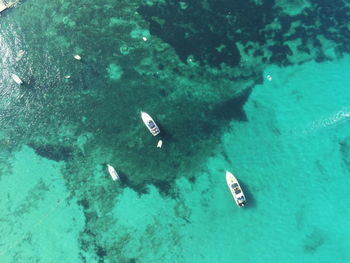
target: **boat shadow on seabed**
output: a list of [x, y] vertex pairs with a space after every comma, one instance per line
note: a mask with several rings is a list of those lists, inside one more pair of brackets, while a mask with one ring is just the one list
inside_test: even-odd
[[249, 188], [240, 178], [240, 184], [246, 198], [246, 204], [244, 208], [248, 209], [257, 207], [256, 206], [256, 201], [251, 192], [249, 189]]

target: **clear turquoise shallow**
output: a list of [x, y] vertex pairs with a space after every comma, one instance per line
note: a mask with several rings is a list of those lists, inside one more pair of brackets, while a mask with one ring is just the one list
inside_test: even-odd
[[[58, 132], [52, 134], [51, 127], [43, 125], [34, 135], [24, 133], [27, 120], [50, 119], [39, 116], [30, 116], [32, 107], [22, 98], [39, 96], [12, 85], [9, 75], [14, 68], [22, 68], [11, 61], [8, 54], [24, 46], [19, 44], [12, 46], [6, 41], [10, 38], [2, 23], [2, 31], [7, 38], [2, 40], [1, 50], [7, 51], [1, 65], [4, 72], [1, 85], [2, 95], [1, 135], [0, 220], [0, 262], [233, 262], [350, 262], [350, 215], [348, 187], [350, 183], [350, 139], [349, 130], [350, 106], [349, 75], [350, 57], [319, 63], [312, 61], [300, 65], [281, 67], [268, 65], [262, 73], [263, 83], [255, 84], [249, 97], [243, 108], [247, 121], [231, 120], [218, 136], [213, 152], [201, 160], [200, 170], [195, 170], [195, 180], [190, 180], [185, 174], [176, 178], [172, 195], [163, 195], [158, 188], [149, 183], [147, 193], [141, 194], [134, 189], [111, 181], [102, 162], [115, 161], [116, 157], [104, 148], [89, 143], [100, 131], [87, 131], [82, 128], [89, 119], [89, 115], [76, 117], [76, 126], [65, 123], [65, 118], [71, 120], [68, 113], [59, 116], [61, 122], [53, 121]], [[80, 170], [75, 170], [70, 159], [57, 161], [41, 156], [25, 141], [24, 136], [30, 136], [36, 142], [45, 137], [56, 137], [61, 144], [66, 140], [81, 150], [83, 157], [75, 155], [74, 163]], [[248, 198], [248, 207], [240, 209], [235, 205], [225, 182], [225, 169], [232, 171], [240, 181]], [[59, 97], [62, 108], [87, 94], [92, 97], [91, 107], [102, 107], [101, 94], [94, 90], [81, 90], [78, 96], [62, 84], [71, 98]], [[26, 115], [8, 129], [7, 111], [18, 103], [26, 104], [20, 113]], [[74, 66], [58, 67], [49, 56], [44, 64], [55, 69], [53, 74], [42, 69], [48, 75], [64, 75], [74, 71]], [[41, 67], [38, 53], [28, 53], [23, 60], [35, 72]], [[108, 85], [126, 88], [120, 94], [128, 93], [127, 82], [108, 84], [108, 68], [103, 68], [103, 79]], [[120, 164], [125, 174], [122, 179], [144, 173], [140, 171], [130, 173]], [[96, 86], [114, 98], [115, 94], [103, 86]], [[41, 112], [46, 116], [53, 114], [49, 105], [50, 110]], [[48, 53], [57, 47], [43, 47]], [[45, 77], [39, 77], [37, 83], [46, 82]], [[46, 93], [57, 84], [51, 82]], [[111, 152], [120, 150], [110, 144]], [[164, 141], [164, 150], [172, 142]], [[108, 126], [108, 118], [100, 123]], [[64, 64], [68, 56], [57, 63]], [[14, 130], [19, 133], [18, 137], [12, 135]], [[69, 25], [69, 17], [64, 19]]]

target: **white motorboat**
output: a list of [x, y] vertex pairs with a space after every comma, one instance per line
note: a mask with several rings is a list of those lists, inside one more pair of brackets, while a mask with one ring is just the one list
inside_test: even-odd
[[120, 179], [120, 178], [118, 174], [114, 168], [114, 167], [108, 164], [107, 165], [109, 173], [111, 176], [114, 182], [115, 181]]
[[150, 115], [145, 112], [141, 112], [141, 117], [144, 123], [148, 129], [152, 134], [154, 136], [158, 135], [160, 132], [160, 131], [157, 125], [154, 121]]
[[228, 171], [226, 171], [226, 178], [227, 184], [231, 192], [236, 203], [239, 207], [241, 207], [245, 206], [246, 202], [246, 199], [242, 190], [238, 182], [238, 181], [232, 173]]
[[23, 82], [16, 74], [12, 74], [11, 76], [14, 81], [19, 85], [23, 84]]

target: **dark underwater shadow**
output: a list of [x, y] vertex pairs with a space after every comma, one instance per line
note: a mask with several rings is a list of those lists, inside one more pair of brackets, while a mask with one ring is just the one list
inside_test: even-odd
[[245, 208], [249, 209], [257, 207], [256, 206], [256, 201], [252, 193], [249, 188], [245, 183], [240, 180], [239, 183], [243, 191], [246, 198], [246, 204]]
[[238, 96], [234, 97], [214, 106], [212, 113], [213, 114], [215, 118], [223, 120], [230, 120], [234, 119], [240, 121], [248, 121], [248, 120], [243, 108], [244, 105], [248, 99], [251, 93], [253, 88], [251, 87], [241, 92], [243, 93]]
[[160, 130], [160, 134], [157, 136], [155, 136], [156, 139], [169, 141], [173, 141], [174, 138], [172, 134], [165, 126], [158, 122], [157, 123], [157, 124]]
[[36, 154], [47, 159], [59, 162], [60, 161], [67, 161], [71, 159], [73, 155], [74, 149], [73, 147], [64, 145], [60, 145], [56, 144], [57, 145], [51, 144], [41, 144], [33, 142], [27, 144], [28, 146], [34, 150]]
[[[134, 190], [135, 191], [140, 195], [143, 194], [147, 194], [148, 192], [146, 187], [147, 185], [148, 184], [136, 185], [128, 178], [132, 178], [132, 176], [122, 170], [118, 169], [117, 172], [120, 179], [116, 181], [122, 188], [127, 188], [127, 187]], [[101, 165], [104, 167], [106, 167], [108, 163], [102, 163]], [[109, 179], [111, 178], [109, 173], [108, 171], [104, 172], [108, 175]]]
[[146, 180], [141, 184], [136, 184], [132, 182], [129, 178], [131, 178], [132, 177], [122, 171], [118, 171], [118, 174], [120, 178], [119, 182], [120, 182], [121, 187], [125, 188], [127, 187], [134, 190], [136, 192], [140, 195], [147, 194], [149, 193], [149, 189], [147, 187], [150, 185], [154, 185], [162, 196], [171, 196], [172, 190], [172, 184], [167, 181], [163, 180]]
[[[169, 43], [175, 50], [180, 59], [185, 63], [187, 56], [192, 55], [201, 65], [208, 64], [214, 67], [219, 67], [221, 63], [225, 63], [231, 66], [236, 66], [239, 64], [241, 57], [239, 50], [235, 43], [241, 40], [244, 42], [250, 40], [262, 42], [265, 38], [261, 34], [259, 29], [270, 23], [275, 17], [274, 0], [264, 1], [262, 5], [257, 5], [252, 2], [245, 2], [240, 5], [228, 0], [217, 1], [213, 0], [206, 3], [207, 7], [203, 7], [200, 1], [193, 1], [185, 8], [179, 8], [177, 1], [167, 1], [163, 4], [159, 4], [151, 6], [145, 5], [140, 6], [137, 11], [150, 25], [150, 33], [157, 36], [165, 42]], [[254, 19], [250, 18], [252, 10], [258, 14], [265, 14], [254, 16]], [[190, 27], [183, 27], [184, 23], [192, 26]], [[242, 32], [237, 32], [235, 28], [240, 28]], [[202, 22], [207, 20], [207, 24]]]
[[23, 87], [29, 90], [34, 90], [34, 89], [36, 85], [36, 78], [35, 80], [34, 76], [29, 76], [27, 80], [23, 82], [22, 87]]
[[133, 186], [130, 180], [129, 179], [130, 176], [129, 175], [122, 171], [118, 170], [118, 174], [120, 178], [119, 180], [120, 184], [123, 188], [128, 187], [133, 188]]

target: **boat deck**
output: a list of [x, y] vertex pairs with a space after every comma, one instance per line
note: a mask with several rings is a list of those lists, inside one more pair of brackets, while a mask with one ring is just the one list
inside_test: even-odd
[[0, 12], [1, 12], [8, 8], [8, 7], [7, 3], [2, 0], [0, 0]]
[[20, 1], [18, 0], [16, 0], [12, 2], [8, 3], [4, 0], [0, 0], [0, 13], [6, 9], [11, 7], [17, 3], [18, 2]]

